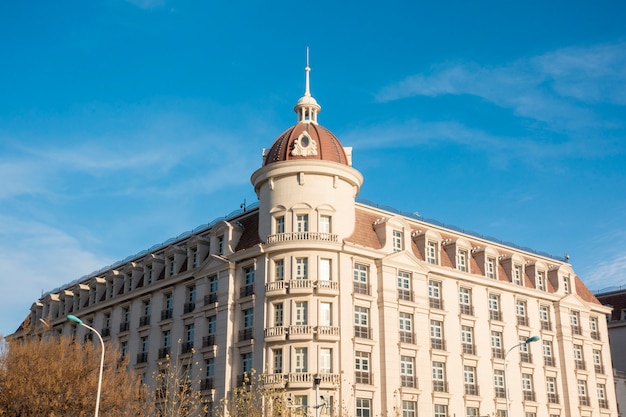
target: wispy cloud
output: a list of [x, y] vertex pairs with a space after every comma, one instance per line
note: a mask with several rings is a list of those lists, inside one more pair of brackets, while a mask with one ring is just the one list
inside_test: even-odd
[[621, 125], [620, 121], [599, 119], [592, 106], [599, 104], [620, 106], [626, 104], [626, 42], [617, 44], [567, 48], [497, 66], [488, 67], [472, 63], [443, 64], [433, 68], [430, 74], [416, 74], [380, 90], [376, 96], [377, 100], [386, 102], [414, 96], [467, 95], [478, 96], [501, 107], [511, 109], [515, 115], [546, 123], [551, 128], [568, 132], [583, 128], [594, 128]]

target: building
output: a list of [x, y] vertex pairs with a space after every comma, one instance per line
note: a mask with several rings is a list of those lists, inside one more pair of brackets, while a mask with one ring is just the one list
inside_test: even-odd
[[[85, 329], [66, 320], [67, 313], [79, 316], [113, 342], [117, 342], [133, 367], [147, 375], [157, 369], [157, 361], [171, 353], [177, 360], [203, 363], [202, 387], [208, 401], [217, 402], [228, 395], [252, 369], [265, 371], [267, 383], [284, 384], [295, 403], [311, 407], [323, 414], [363, 417], [384, 416], [505, 416], [508, 402], [512, 414], [532, 417], [617, 416], [613, 376], [610, 366], [610, 353], [605, 316], [611, 309], [600, 304], [565, 261], [445, 227], [418, 217], [394, 212], [356, 201], [364, 177], [352, 166], [352, 151], [317, 122], [321, 107], [310, 94], [308, 65], [305, 72], [305, 94], [296, 104], [297, 123], [281, 133], [263, 157], [262, 166], [250, 177], [259, 201], [255, 205], [50, 292], [35, 302], [15, 337], [44, 332], [44, 324], [61, 334], [85, 337]], [[524, 343], [535, 335], [540, 341]]]
[[621, 287], [596, 294], [597, 299], [606, 306], [612, 308], [612, 312], [607, 315], [607, 322], [608, 330], [611, 346], [611, 353], [613, 370], [616, 389], [616, 397], [618, 408], [618, 415], [623, 416], [626, 411], [626, 354], [621, 350], [626, 342], [626, 288]]

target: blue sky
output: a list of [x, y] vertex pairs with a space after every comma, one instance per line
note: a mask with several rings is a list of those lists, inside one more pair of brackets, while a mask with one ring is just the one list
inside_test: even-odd
[[625, 4], [619, 1], [431, 2], [355, 2], [108, 0], [2, 2], [0, 13], [0, 335], [13, 332], [42, 293], [220, 217], [257, 200], [248, 178], [260, 166], [262, 148], [269, 148], [276, 137], [296, 121], [293, 106], [304, 91], [305, 47], [311, 47], [311, 92], [323, 107], [318, 121], [354, 149], [353, 164], [366, 178], [358, 197], [559, 256], [567, 252], [576, 271], [592, 290], [626, 284], [626, 45]]

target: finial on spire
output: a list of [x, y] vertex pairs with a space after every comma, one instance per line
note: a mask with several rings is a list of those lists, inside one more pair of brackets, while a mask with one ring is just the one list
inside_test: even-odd
[[304, 96], [299, 99], [294, 109], [298, 116], [298, 122], [314, 123], [317, 124], [317, 114], [321, 111], [321, 107], [311, 95], [310, 92], [310, 79], [309, 75], [310, 71], [309, 60], [309, 48], [307, 45], [306, 50], [305, 84]]

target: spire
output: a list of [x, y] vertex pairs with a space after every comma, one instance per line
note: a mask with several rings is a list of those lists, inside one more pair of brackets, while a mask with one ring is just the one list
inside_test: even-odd
[[307, 46], [306, 53], [305, 82], [305, 89], [304, 96], [299, 99], [294, 108], [294, 110], [298, 116], [298, 122], [311, 123], [317, 124], [317, 114], [321, 111], [321, 107], [314, 98], [310, 95], [310, 79], [309, 72], [310, 74], [309, 57], [309, 49]]

